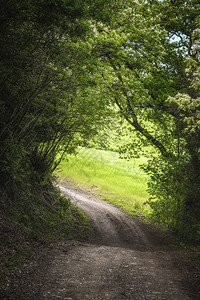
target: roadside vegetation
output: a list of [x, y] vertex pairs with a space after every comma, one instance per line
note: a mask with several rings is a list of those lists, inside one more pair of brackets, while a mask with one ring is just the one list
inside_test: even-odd
[[0, 210], [1, 217], [0, 222], [1, 233], [0, 240], [0, 286], [18, 269], [23, 262], [25, 263], [33, 259], [37, 251], [45, 245], [57, 239], [60, 239], [64, 237], [70, 239], [77, 239], [81, 240], [87, 238], [90, 234], [91, 229], [89, 219], [75, 206], [67, 199], [61, 196], [59, 191], [53, 186], [47, 186], [38, 186], [35, 195], [33, 193], [27, 197], [20, 199], [20, 206], [16, 204], [11, 208], [7, 205], [6, 213], [4, 209]]

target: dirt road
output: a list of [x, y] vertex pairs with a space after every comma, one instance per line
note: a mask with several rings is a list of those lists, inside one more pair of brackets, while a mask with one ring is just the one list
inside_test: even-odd
[[70, 198], [82, 210], [86, 213], [91, 220], [93, 228], [93, 234], [88, 242], [83, 242], [63, 240], [47, 251], [43, 257], [36, 262], [35, 266], [30, 267], [30, 272], [27, 272], [27, 284], [23, 283], [21, 292], [16, 292], [10, 299], [19, 299], [23, 300], [32, 299], [38, 300], [43, 299], [88, 300], [124, 300], [128, 299], [135, 300], [147, 299], [158, 300], [175, 300], [198, 299], [198, 295], [192, 294], [187, 288], [185, 274], [175, 267], [172, 259], [174, 251], [164, 245], [164, 238], [159, 238], [155, 230], [154, 232], [149, 225], [144, 223], [137, 218], [129, 216], [115, 207], [107, 203], [94, 198], [93, 196], [77, 189], [68, 187], [60, 186], [61, 191], [65, 196]]
[[178, 299], [182, 300], [190, 298], [184, 292], [181, 287], [181, 274], [176, 271], [171, 263], [170, 255], [160, 245], [152, 236], [152, 232], [148, 232], [147, 225], [136, 218], [132, 218], [112, 205], [101, 201], [79, 191], [66, 189], [65, 187], [60, 186], [62, 193], [73, 200], [90, 218], [94, 229], [90, 244], [81, 244], [74, 248], [72, 252], [68, 252], [67, 260], [65, 260], [65, 274], [59, 271], [63, 268], [63, 260], [59, 258], [52, 266], [51, 272], [57, 271], [57, 277], [59, 280], [57, 287], [51, 294], [45, 296], [49, 299], [53, 299], [56, 292], [61, 299], [114, 299]]

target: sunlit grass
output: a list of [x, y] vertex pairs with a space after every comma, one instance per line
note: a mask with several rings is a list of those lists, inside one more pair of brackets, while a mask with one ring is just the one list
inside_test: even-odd
[[70, 180], [79, 184], [79, 186], [89, 189], [94, 193], [98, 194], [101, 198], [114, 204], [131, 214], [141, 214], [147, 216], [150, 208], [144, 203], [148, 200], [147, 185], [148, 176], [140, 169], [139, 165], [145, 162], [147, 158], [133, 159], [129, 161], [120, 159], [118, 153], [101, 150], [80, 148], [77, 156], [69, 155], [61, 164], [58, 173], [59, 180]]

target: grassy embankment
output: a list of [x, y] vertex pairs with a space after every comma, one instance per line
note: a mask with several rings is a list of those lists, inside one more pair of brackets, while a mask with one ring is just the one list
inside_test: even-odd
[[59, 181], [67, 181], [78, 185], [87, 189], [101, 197], [102, 199], [114, 204], [130, 214], [135, 215], [142, 215], [147, 217], [150, 211], [149, 205], [145, 204], [148, 199], [147, 184], [148, 177], [141, 169], [139, 165], [145, 162], [146, 158], [133, 159], [129, 161], [120, 159], [118, 153], [110, 151], [80, 148], [77, 156], [72, 155], [68, 155], [66, 159], [61, 164], [57, 174]]
[[[6, 193], [1, 193], [0, 220], [0, 299], [3, 298], [2, 294], [7, 282], [12, 274], [18, 272], [19, 268], [23, 268], [23, 263], [33, 260], [36, 253], [45, 245], [60, 238], [77, 239], [83, 239], [88, 237], [91, 230], [89, 220], [79, 209], [72, 204], [68, 200], [61, 196], [59, 191], [53, 187], [51, 183], [47, 183], [45, 185], [40, 184], [29, 194], [23, 193], [20, 185], [15, 188], [16, 198], [19, 201], [14, 201], [13, 199], [6, 198]], [[12, 199], [12, 206], [10, 204]]]

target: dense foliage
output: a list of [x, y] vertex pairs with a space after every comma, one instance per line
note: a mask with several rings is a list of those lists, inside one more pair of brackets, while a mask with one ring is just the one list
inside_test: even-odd
[[154, 211], [154, 219], [163, 223], [183, 238], [199, 241], [200, 201], [200, 134], [199, 55], [199, 23], [200, 8], [198, 0], [162, 0], [92, 1], [50, 0], [8, 1], [2, 0], [0, 23], [1, 28], [0, 49], [1, 60], [0, 65], [1, 96], [0, 125], [0, 169], [1, 208], [16, 207], [29, 211], [38, 196], [34, 196], [42, 187], [42, 194], [48, 193], [46, 199], [52, 207], [51, 198], [48, 191], [52, 181], [51, 175], [59, 163], [65, 153], [72, 153], [78, 145], [87, 145], [88, 140], [97, 136], [98, 132], [105, 132], [108, 126], [115, 126], [115, 115], [119, 114], [125, 118], [134, 132], [133, 141], [125, 150], [137, 155], [141, 147], [150, 144], [159, 151], [149, 162], [145, 169], [151, 176], [149, 190], [152, 196], [150, 203]]
[[198, 1], [157, 1], [133, 2], [132, 7], [128, 6], [119, 15], [112, 28], [100, 29], [104, 33], [99, 35], [97, 47], [107, 66], [104, 77], [109, 81], [110, 96], [118, 107], [121, 114], [135, 131], [139, 141], [133, 136], [134, 141], [125, 148], [126, 156], [128, 148], [131, 154], [138, 154], [138, 149], [147, 144], [154, 146], [158, 151], [157, 155], [151, 159], [145, 169], [151, 176], [151, 181], [149, 185], [149, 191], [152, 196], [149, 203], [153, 209], [153, 218], [164, 224], [183, 239], [199, 242], [200, 221], [200, 125], [199, 62], [199, 33], [199, 21], [200, 6]]
[[1, 91], [0, 108], [0, 208], [7, 212], [10, 211], [29, 227], [48, 225], [54, 213], [62, 213], [62, 202], [52, 185], [52, 173], [59, 163], [65, 153], [72, 153], [79, 144], [97, 134], [99, 128], [105, 128], [111, 117], [106, 99], [101, 96], [101, 86], [97, 87], [97, 80], [92, 73], [95, 63], [90, 58], [87, 39], [91, 31], [91, 18], [110, 20], [106, 15], [107, 0], [103, 5], [101, 11], [97, 10], [101, 1], [85, 1], [83, 6], [82, 1], [43, 0], [39, 1], [32, 0], [26, 1], [1, 1], [0, 27], [1, 25], [0, 46], [0, 87]]

